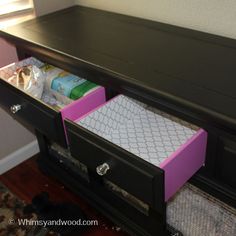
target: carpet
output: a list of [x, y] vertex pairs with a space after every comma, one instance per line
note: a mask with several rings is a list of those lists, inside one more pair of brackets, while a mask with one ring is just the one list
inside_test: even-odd
[[27, 215], [23, 213], [23, 209], [25, 205], [21, 200], [20, 200], [12, 193], [1, 183], [0, 184], [0, 236], [57, 236], [57, 234], [52, 232], [50, 232], [45, 228], [41, 226], [36, 226], [24, 225], [20, 224], [18, 220], [36, 220], [37, 218], [38, 217], [34, 214], [29, 214]]

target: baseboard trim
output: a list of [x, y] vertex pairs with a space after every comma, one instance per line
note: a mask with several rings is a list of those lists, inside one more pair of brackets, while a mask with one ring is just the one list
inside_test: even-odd
[[28, 159], [38, 153], [39, 153], [39, 148], [37, 140], [35, 140], [21, 148], [10, 154], [2, 159], [0, 159], [0, 175], [4, 173], [18, 165], [24, 161]]

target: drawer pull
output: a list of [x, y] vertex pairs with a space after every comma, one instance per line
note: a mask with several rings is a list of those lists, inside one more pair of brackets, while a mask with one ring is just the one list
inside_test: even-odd
[[21, 111], [21, 105], [17, 104], [18, 105], [14, 105], [10, 107], [11, 112], [14, 114], [18, 112], [20, 109]]
[[110, 166], [106, 163], [102, 163], [104, 164], [99, 165], [96, 169], [97, 174], [101, 176], [104, 176], [110, 168]]

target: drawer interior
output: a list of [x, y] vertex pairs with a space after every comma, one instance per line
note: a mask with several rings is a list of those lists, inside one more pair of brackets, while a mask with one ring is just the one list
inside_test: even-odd
[[[73, 119], [76, 112], [76, 117], [84, 115], [96, 107], [105, 102], [105, 90], [103, 87], [95, 85], [92, 89], [90, 82], [77, 76], [68, 73], [60, 69], [44, 63], [32, 57], [12, 64], [0, 69], [1, 95], [0, 103], [4, 109], [20, 121], [26, 122], [44, 134], [48, 137], [64, 146], [67, 146], [67, 137], [65, 134], [64, 124], [63, 119], [68, 118]], [[23, 74], [25, 80], [21, 80], [20, 75], [23, 68], [26, 73], [28, 68], [33, 68], [34, 76], [28, 78], [35, 78], [40, 75], [40, 80], [32, 79], [27, 81], [27, 74]], [[72, 95], [77, 94], [78, 98], [71, 99], [67, 96], [73, 87], [74, 91]], [[60, 82], [63, 89], [59, 92]], [[55, 88], [55, 83], [57, 87]], [[17, 108], [17, 110], [12, 110]]]
[[112, 143], [147, 162], [165, 171], [165, 200], [167, 201], [194, 173], [204, 164], [207, 139], [207, 134], [204, 130], [178, 118], [174, 117], [155, 108], [146, 105], [142, 103], [122, 95], [119, 95], [103, 105], [79, 118], [74, 120], [78, 125]]
[[124, 96], [120, 95], [97, 110], [76, 121], [81, 126], [119, 146], [147, 161], [156, 166], [162, 166], [164, 161], [173, 153], [197, 133], [199, 128], [175, 117], [169, 115], [156, 109]]
[[[74, 75], [68, 73], [60, 69], [47, 64], [35, 58], [31, 57], [26, 59], [9, 65], [0, 69], [0, 78], [6, 81], [10, 84], [16, 87], [25, 92], [30, 96], [54, 110], [57, 111], [62, 111], [69, 106], [72, 110], [75, 106], [75, 110], [76, 109], [78, 101], [91, 94], [96, 94], [96, 99], [94, 99], [95, 103], [100, 93], [96, 90], [105, 90], [100, 86], [96, 85], [84, 79]], [[31, 83], [31, 84], [32, 89], [25, 90], [24, 82], [21, 81], [21, 87], [19, 84], [19, 76], [16, 75], [18, 70], [28, 66], [35, 66], [36, 70], [35, 71], [35, 76], [41, 75], [40, 80], [35, 81]], [[77, 97], [71, 95], [74, 87], [74, 93]], [[36, 83], [36, 85], [33, 89], [32, 85]], [[30, 84], [25, 87], [30, 87]], [[41, 81], [43, 81], [42, 85], [41, 87]], [[63, 76], [63, 79], [59, 78]], [[67, 108], [66, 115], [68, 112]]]

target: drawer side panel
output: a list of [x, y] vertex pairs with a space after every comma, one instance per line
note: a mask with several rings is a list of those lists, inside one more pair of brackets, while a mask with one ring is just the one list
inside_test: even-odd
[[[104, 104], [106, 101], [105, 91], [104, 87], [101, 87], [99, 88], [87, 95], [81, 98], [66, 106], [66, 107], [61, 110], [61, 114], [63, 121], [64, 132], [67, 134], [65, 126], [64, 121], [66, 118], [73, 121], [83, 116], [89, 112], [102, 104]], [[67, 136], [66, 134], [66, 139], [66, 140], [68, 144], [68, 140]]]
[[106, 100], [105, 95], [105, 89], [102, 87], [99, 88], [87, 95], [75, 101], [68, 105], [64, 108], [61, 111], [62, 116], [63, 120], [66, 118], [67, 118], [73, 121], [77, 119], [86, 114], [100, 105], [105, 103]]
[[165, 171], [165, 202], [182, 186], [202, 167], [205, 161], [205, 157], [207, 141], [207, 132], [201, 129], [190, 139], [183, 145], [165, 161], [159, 166]]

